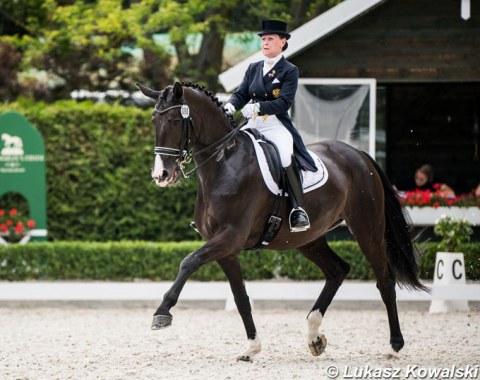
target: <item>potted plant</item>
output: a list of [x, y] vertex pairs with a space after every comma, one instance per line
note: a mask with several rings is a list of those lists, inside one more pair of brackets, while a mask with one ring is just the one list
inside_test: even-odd
[[458, 196], [445, 196], [440, 190], [440, 184], [435, 184], [436, 191], [425, 190], [403, 191], [398, 193], [402, 205], [405, 206], [413, 222], [418, 225], [435, 225], [435, 221], [442, 215], [447, 214], [455, 218], [466, 219], [473, 224], [480, 224], [480, 198], [471, 193], [465, 194]]
[[22, 243], [27, 242], [29, 237], [28, 232], [35, 227], [35, 221], [26, 217], [19, 211], [15, 208], [11, 208], [8, 212], [4, 209], [0, 209], [0, 244], [5, 244], [18, 242]]
[[[464, 243], [469, 241], [473, 231], [468, 221], [464, 219], [456, 219], [446, 215], [443, 215], [435, 222], [434, 233], [442, 238], [438, 245], [438, 250], [436, 257], [434, 276], [434, 285], [461, 285], [466, 283], [464, 260], [464, 254], [459, 251]], [[432, 300], [430, 307], [430, 312], [468, 311], [468, 300]]]
[[464, 219], [455, 219], [447, 215], [443, 215], [435, 222], [434, 231], [435, 235], [440, 236], [441, 240], [438, 245], [439, 251], [456, 252], [460, 248], [462, 244], [469, 241], [473, 231], [468, 221]]

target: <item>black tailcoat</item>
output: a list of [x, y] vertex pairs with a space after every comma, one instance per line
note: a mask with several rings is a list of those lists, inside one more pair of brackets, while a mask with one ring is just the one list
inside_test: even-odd
[[312, 171], [317, 171], [314, 161], [308, 153], [299, 133], [293, 124], [288, 112], [289, 109], [293, 103], [298, 84], [299, 71], [297, 67], [282, 57], [272, 69], [264, 76], [263, 73], [263, 61], [261, 61], [250, 64], [240, 85], [237, 90], [233, 93], [229, 101], [237, 110], [242, 108], [251, 100], [259, 103], [260, 111], [259, 115], [275, 115], [288, 130], [292, 134], [294, 142], [294, 154], [301, 168]]

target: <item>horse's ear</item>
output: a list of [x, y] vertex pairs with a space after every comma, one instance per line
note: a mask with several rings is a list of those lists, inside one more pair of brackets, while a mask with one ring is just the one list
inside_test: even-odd
[[144, 95], [151, 98], [155, 100], [157, 100], [159, 96], [161, 93], [161, 91], [158, 91], [151, 89], [140, 83], [136, 83], [136, 85]]
[[182, 98], [183, 94], [183, 87], [180, 82], [176, 82], [173, 89], [173, 96], [179, 100]]

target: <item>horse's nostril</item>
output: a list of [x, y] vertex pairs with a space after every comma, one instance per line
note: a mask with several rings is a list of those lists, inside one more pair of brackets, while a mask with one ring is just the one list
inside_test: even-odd
[[162, 176], [161, 178], [162, 180], [168, 178], [168, 176], [169, 174], [167, 170], [163, 170], [162, 172]]

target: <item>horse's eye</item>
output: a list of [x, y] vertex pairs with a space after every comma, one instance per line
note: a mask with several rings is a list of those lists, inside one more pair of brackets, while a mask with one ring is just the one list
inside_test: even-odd
[[169, 120], [170, 125], [174, 127], [180, 126], [181, 124], [181, 123], [180, 119], [171, 119], [173, 120]]

